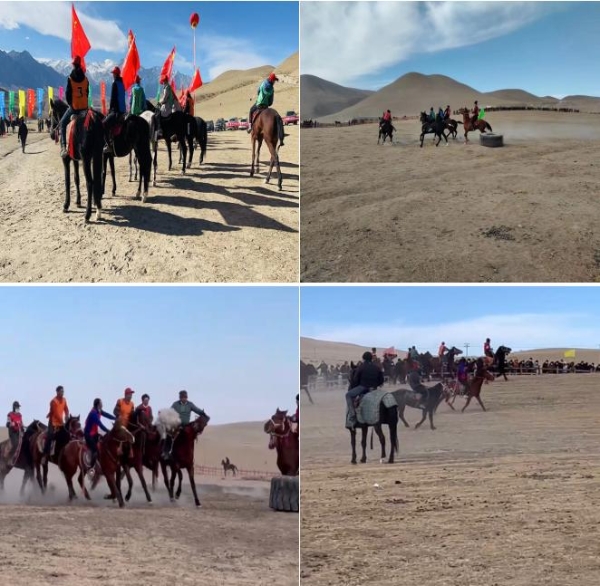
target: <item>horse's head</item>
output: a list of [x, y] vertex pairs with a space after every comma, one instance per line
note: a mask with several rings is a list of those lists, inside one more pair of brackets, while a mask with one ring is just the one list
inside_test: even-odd
[[273, 449], [275, 447], [276, 437], [282, 437], [288, 434], [291, 428], [290, 427], [289, 420], [287, 414], [287, 410], [280, 410], [277, 407], [275, 414], [264, 424], [264, 432], [270, 435], [269, 449]]
[[38, 420], [33, 420], [31, 424], [26, 428], [25, 433], [29, 435], [42, 431], [46, 430], [46, 426], [43, 424]]
[[135, 439], [132, 433], [118, 420], [117, 420], [113, 426], [109, 433], [111, 437], [118, 441], [122, 443], [135, 444]]
[[69, 416], [66, 423], [64, 427], [71, 437], [83, 437], [83, 432], [79, 415], [77, 416]]
[[51, 99], [49, 111], [50, 111], [50, 135], [53, 140], [58, 141], [59, 136], [58, 134], [59, 128], [59, 123], [62, 117], [66, 112], [68, 107], [66, 103], [61, 100], [55, 100]]
[[202, 410], [200, 415], [190, 424], [190, 427], [194, 432], [196, 436], [201, 434], [204, 430], [208, 424], [210, 417]]

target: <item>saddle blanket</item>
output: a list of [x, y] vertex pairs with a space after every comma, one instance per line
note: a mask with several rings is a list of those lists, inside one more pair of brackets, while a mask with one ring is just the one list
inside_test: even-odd
[[[383, 401], [384, 407], [393, 407], [398, 405], [393, 395], [389, 391], [383, 390], [375, 390], [369, 392], [363, 396], [356, 410], [356, 419], [359, 424], [368, 425], [374, 425], [379, 422], [380, 416], [380, 405]], [[349, 419], [349, 413], [347, 413], [347, 423]]]

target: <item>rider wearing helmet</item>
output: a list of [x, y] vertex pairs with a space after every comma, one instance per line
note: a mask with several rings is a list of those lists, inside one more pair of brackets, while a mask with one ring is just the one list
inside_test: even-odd
[[250, 108], [249, 118], [250, 126], [247, 132], [251, 134], [253, 122], [253, 115], [256, 110], [265, 109], [273, 105], [274, 99], [274, 83], [280, 79], [272, 72], [267, 79], [262, 82], [258, 89], [256, 103]]

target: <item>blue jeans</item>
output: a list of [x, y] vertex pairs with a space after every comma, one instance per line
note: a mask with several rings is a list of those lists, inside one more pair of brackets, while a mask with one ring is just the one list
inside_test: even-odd
[[70, 120], [70, 116], [78, 114], [83, 110], [74, 110], [70, 105], [60, 121], [60, 141], [61, 147], [66, 147], [66, 129]]
[[356, 417], [354, 405], [354, 398], [358, 397], [367, 393], [370, 390], [366, 387], [362, 386], [358, 386], [353, 388], [348, 391], [345, 396], [347, 404], [348, 410], [352, 417]]

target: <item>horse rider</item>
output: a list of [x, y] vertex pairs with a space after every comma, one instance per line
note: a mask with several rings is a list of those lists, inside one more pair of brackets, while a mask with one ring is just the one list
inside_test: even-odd
[[23, 431], [24, 427], [21, 413], [20, 412], [20, 405], [18, 401], [14, 401], [12, 407], [12, 411], [7, 414], [7, 425], [10, 442], [12, 448], [9, 457], [13, 458], [16, 454]]
[[392, 115], [390, 110], [388, 109], [389, 110], [385, 111], [382, 117], [382, 121], [391, 123], [392, 121]]
[[274, 99], [274, 83], [280, 79], [272, 72], [267, 79], [263, 81], [259, 87], [257, 94], [257, 98], [254, 105], [250, 108], [249, 117], [250, 126], [247, 133], [251, 133], [253, 124], [253, 115], [256, 110], [265, 109], [273, 105]]
[[490, 338], [486, 338], [483, 348], [484, 352], [484, 355], [493, 359], [494, 358], [494, 354], [493, 350], [491, 346], [491, 342]]
[[448, 351], [448, 349], [446, 346], [444, 341], [442, 341], [438, 349], [438, 356], [440, 359], [444, 359], [443, 358]]
[[69, 416], [69, 410], [67, 402], [64, 396], [64, 387], [59, 385], [56, 389], [56, 396], [51, 400], [49, 412], [47, 416], [49, 421], [43, 455], [46, 461], [49, 459], [51, 446], [54, 439], [55, 434], [60, 428], [64, 426]]
[[374, 364], [381, 369], [382, 369], [382, 364], [381, 359], [377, 356], [376, 349], [377, 348], [372, 348], [371, 351], [373, 364]]
[[76, 115], [88, 109], [89, 82], [81, 66], [81, 57], [76, 55], [72, 63], [73, 69], [67, 79], [66, 96], [68, 107], [60, 121], [60, 133], [61, 157], [66, 158], [68, 154], [66, 147], [66, 129], [72, 115]]
[[356, 422], [356, 414], [354, 406], [354, 399], [366, 394], [370, 391], [383, 385], [384, 381], [383, 373], [380, 367], [373, 363], [373, 356], [371, 352], [365, 352], [362, 356], [363, 362], [354, 370], [350, 384], [350, 388], [345, 395], [348, 411], [348, 421], [347, 426], [353, 427]]
[[466, 360], [463, 356], [458, 362], [457, 371], [457, 379], [458, 383], [462, 386], [463, 390], [466, 389], [468, 382], [468, 365]]
[[445, 115], [444, 111], [440, 106], [438, 109], [438, 113], [437, 115], [440, 121], [444, 121], [445, 117]]
[[428, 121], [431, 122], [435, 122], [436, 115], [435, 114], [433, 106], [432, 108], [431, 106], [430, 111], [428, 117]]
[[409, 356], [412, 361], [418, 362], [419, 353], [418, 352], [415, 346], [414, 345], [410, 348], [409, 352]]
[[110, 111], [104, 121], [105, 139], [106, 145], [104, 149], [104, 153], [114, 155], [114, 151], [112, 129], [117, 123], [121, 121], [126, 112], [126, 97], [124, 83], [121, 75], [121, 71], [119, 67], [115, 67], [112, 71], [113, 77], [113, 81], [111, 90]]
[[114, 416], [118, 419], [122, 426], [126, 427], [129, 423], [135, 407], [132, 398], [134, 392], [131, 388], [127, 387], [124, 392], [124, 397], [118, 399], [113, 411]]
[[447, 105], [447, 106], [444, 112], [444, 120], [449, 120], [451, 116], [451, 112], [450, 105]]
[[429, 396], [429, 390], [426, 386], [422, 384], [420, 374], [420, 366], [416, 362], [407, 377], [409, 385], [414, 392], [420, 395], [421, 399], [420, 404], [420, 408], [426, 408], [427, 400]]
[[136, 75], [135, 82], [131, 89], [130, 106], [130, 113], [137, 116], [141, 115], [146, 109], [146, 98], [144, 90], [141, 84], [141, 79], [139, 75]]
[[148, 394], [143, 394], [141, 398], [141, 403], [135, 408], [135, 412], [139, 414], [139, 413], [143, 413], [150, 425], [153, 421], [153, 414], [151, 406], [149, 405], [150, 397]]
[[93, 407], [87, 417], [85, 422], [84, 433], [85, 442], [91, 453], [92, 457], [91, 456], [90, 468], [94, 468], [97, 460], [98, 452], [98, 444], [100, 439], [99, 430], [100, 429], [106, 433], [109, 431], [104, 425], [101, 420], [101, 416], [114, 421], [118, 418], [104, 411], [101, 399], [96, 398], [93, 403]]
[[160, 81], [162, 88], [162, 93], [158, 103], [161, 116], [165, 118], [171, 116], [174, 111], [181, 111], [181, 106], [174, 93], [167, 76], [163, 75]]
[[475, 128], [475, 124], [478, 118], [480, 110], [478, 106], [478, 102], [476, 99], [474, 102], [474, 106], [472, 112], [472, 120], [471, 118], [472, 127]]
[[184, 113], [189, 115], [194, 116], [194, 111], [195, 107], [194, 100], [189, 90], [186, 90], [186, 96], [185, 100]]
[[[181, 426], [184, 426], [190, 423], [192, 411], [198, 415], [203, 415], [204, 411], [188, 400], [188, 394], [186, 390], [179, 391], [179, 400], [172, 404], [171, 408], [177, 412], [180, 418]], [[173, 436], [167, 433], [164, 443], [163, 458], [169, 459], [174, 441], [176, 439], [177, 433]]]

